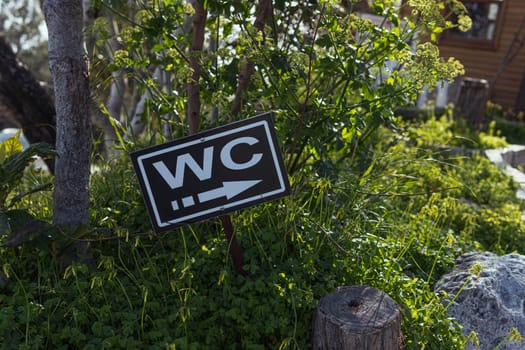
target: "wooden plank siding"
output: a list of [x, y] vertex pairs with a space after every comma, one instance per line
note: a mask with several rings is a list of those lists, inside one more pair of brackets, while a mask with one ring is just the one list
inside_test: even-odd
[[[525, 48], [520, 50], [509, 65], [503, 68], [502, 66], [506, 55], [517, 35], [525, 15], [525, 0], [504, 0], [501, 13], [502, 19], [499, 23], [500, 27], [499, 36], [495, 38], [496, 44], [494, 48], [478, 48], [449, 42], [445, 39], [440, 41], [440, 50], [443, 57], [454, 57], [460, 60], [465, 67], [465, 77], [480, 78], [488, 80], [491, 85], [489, 100], [501, 105], [507, 109], [515, 110], [525, 105], [525, 101], [518, 101], [525, 73]], [[494, 84], [499, 69], [504, 69], [500, 76]]]

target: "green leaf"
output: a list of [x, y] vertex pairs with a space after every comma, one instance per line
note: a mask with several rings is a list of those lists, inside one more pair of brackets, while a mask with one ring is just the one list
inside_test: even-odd
[[107, 116], [109, 121], [111, 125], [114, 130], [119, 142], [123, 149], [127, 148], [126, 147], [126, 143], [123, 138], [122, 136], [125, 132], [125, 130], [121, 123], [117, 120], [111, 116], [105, 105], [102, 104], [101, 107], [103, 113]]
[[155, 44], [152, 48], [152, 51], [156, 53], [158, 53], [164, 50], [165, 49], [165, 45], [159, 43]]
[[35, 156], [47, 157], [54, 156], [56, 153], [49, 144], [42, 143], [29, 145], [29, 147], [21, 152], [10, 155], [0, 166], [0, 187], [4, 192], [2, 195], [0, 205], [3, 205], [7, 195], [11, 189], [22, 177], [24, 171], [28, 165], [35, 161]]
[[23, 150], [23, 146], [21, 142], [20, 141], [21, 130], [20, 130], [16, 132], [16, 133], [13, 137], [9, 138], [0, 144], [0, 162], [2, 162], [8, 157], [14, 153], [17, 153], [22, 151]]

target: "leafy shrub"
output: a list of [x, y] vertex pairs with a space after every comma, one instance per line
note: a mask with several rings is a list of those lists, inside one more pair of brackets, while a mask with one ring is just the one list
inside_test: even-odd
[[505, 137], [502, 137], [501, 132], [497, 130], [495, 121], [488, 123], [484, 131], [473, 130], [463, 119], [453, 119], [452, 110], [449, 109], [447, 112], [440, 116], [433, 118], [429, 118], [417, 124], [417, 129], [413, 131], [418, 135], [417, 142], [418, 146], [461, 147], [469, 149], [481, 149], [502, 148], [508, 146]]
[[503, 135], [505, 135], [505, 138], [509, 144], [525, 144], [525, 124], [521, 121], [517, 121], [509, 120], [501, 118], [494, 118], [493, 121], [497, 130]]

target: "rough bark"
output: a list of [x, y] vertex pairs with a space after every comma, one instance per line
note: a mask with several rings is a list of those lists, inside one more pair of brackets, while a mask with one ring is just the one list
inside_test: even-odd
[[[10, 127], [17, 127], [22, 128], [24, 135], [30, 143], [44, 142], [55, 146], [55, 111], [53, 99], [47, 91], [36, 80], [30, 71], [18, 61], [8, 42], [0, 35], [0, 116], [3, 126]], [[54, 162], [51, 158], [45, 161], [50, 170], [54, 170]]]
[[337, 292], [321, 298], [314, 317], [313, 344], [312, 349], [317, 350], [335, 349], [342, 350], [398, 350], [402, 348], [400, 308], [390, 297], [383, 292], [368, 286], [346, 286], [339, 288]]
[[[247, 90], [251, 77], [255, 70], [255, 64], [250, 58], [246, 58], [239, 74], [237, 87], [231, 110], [232, 117], [237, 117], [240, 112], [242, 104], [242, 93]], [[271, 16], [273, 11], [272, 6], [272, 0], [259, 0], [257, 15], [253, 26], [259, 31], [263, 31], [266, 23]]]
[[199, 1], [196, 1], [193, 5], [195, 12], [193, 18], [193, 27], [192, 40], [189, 65], [192, 70], [191, 80], [188, 84], [188, 117], [189, 133], [191, 134], [195, 133], [199, 130], [200, 120], [200, 109], [201, 105], [199, 80], [201, 72], [200, 56], [203, 48], [207, 12]]
[[89, 190], [91, 141], [91, 128], [89, 120], [89, 81], [87, 59], [84, 51], [82, 26], [83, 22], [83, 13], [82, 0], [45, 0], [43, 6], [44, 14], [48, 29], [49, 41], [49, 65], [54, 80], [57, 133], [56, 149], [58, 154], [55, 166], [55, 183], [53, 195], [53, 220], [56, 225], [75, 226], [89, 223]]

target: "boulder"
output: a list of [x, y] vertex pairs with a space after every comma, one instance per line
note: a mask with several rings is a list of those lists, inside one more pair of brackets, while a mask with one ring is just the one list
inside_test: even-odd
[[[511, 254], [501, 256], [488, 252], [483, 253], [469, 253], [458, 258], [456, 262], [457, 266], [454, 270], [442, 277], [433, 288], [437, 291], [446, 291], [453, 302], [446, 311], [462, 325], [464, 334], [468, 336], [472, 331], [476, 332], [480, 343], [480, 350], [499, 348], [503, 350], [525, 349], [525, 343], [509, 341], [510, 330], [515, 327], [525, 338], [525, 255]], [[475, 344], [469, 343], [466, 349], [477, 349]], [[482, 269], [475, 268], [478, 264]]]

